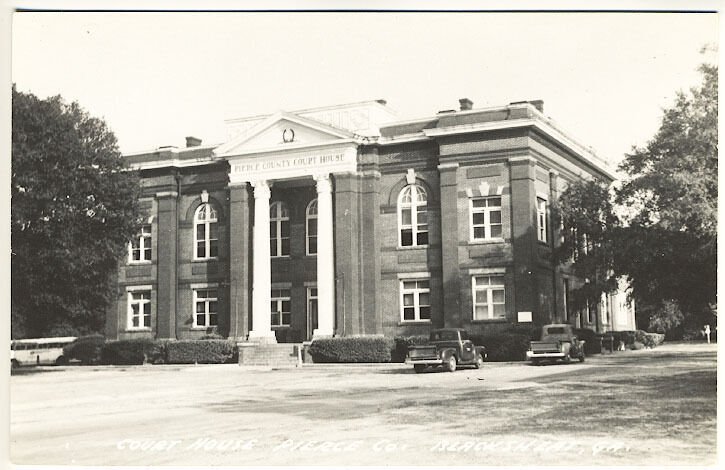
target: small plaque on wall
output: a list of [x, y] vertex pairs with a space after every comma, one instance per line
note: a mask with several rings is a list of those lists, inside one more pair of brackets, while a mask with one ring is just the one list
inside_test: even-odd
[[525, 322], [532, 322], [532, 312], [528, 311], [524, 311], [526, 312], [518, 312], [518, 322], [522, 323]]

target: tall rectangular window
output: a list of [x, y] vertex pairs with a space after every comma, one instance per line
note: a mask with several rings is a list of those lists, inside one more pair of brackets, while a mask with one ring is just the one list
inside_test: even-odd
[[547, 241], [547, 202], [544, 198], [537, 197], [537, 227], [538, 241], [546, 243]]
[[271, 294], [271, 326], [291, 326], [291, 306], [290, 289], [272, 289]]
[[474, 306], [473, 319], [480, 320], [501, 319], [505, 318], [505, 296], [504, 277], [501, 275], [493, 276], [476, 276], [472, 277]]
[[284, 257], [290, 255], [290, 220], [288, 207], [283, 201], [276, 201], [270, 205], [270, 253], [271, 257]]
[[419, 280], [401, 280], [401, 315], [402, 321], [425, 321], [431, 319], [430, 290], [430, 282], [426, 279]]
[[478, 198], [470, 200], [470, 212], [471, 240], [479, 240], [496, 239], [502, 237], [502, 222], [501, 197], [491, 197], [487, 198]]
[[128, 292], [128, 329], [143, 329], [151, 327], [151, 290], [137, 290]]
[[129, 262], [138, 262], [151, 261], [152, 250], [151, 224], [142, 225], [140, 232], [132, 241], [129, 246]]
[[194, 303], [194, 318], [193, 327], [197, 328], [217, 326], [218, 308], [218, 304], [217, 289], [196, 289], [193, 291]]

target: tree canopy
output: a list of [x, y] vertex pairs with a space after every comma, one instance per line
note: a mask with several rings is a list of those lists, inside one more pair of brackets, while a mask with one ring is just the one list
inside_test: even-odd
[[26, 337], [97, 332], [103, 330], [105, 310], [114, 291], [113, 280], [118, 260], [124, 255], [126, 246], [138, 227], [139, 210], [138, 205], [139, 186], [137, 174], [126, 168], [114, 135], [102, 120], [90, 116], [75, 102], [68, 104], [59, 96], [42, 100], [30, 93], [18, 92], [13, 85], [12, 118], [12, 144], [11, 207], [12, 337]]
[[[559, 262], [574, 260], [573, 267], [578, 274], [591, 280], [577, 296], [592, 298], [615, 287], [614, 278], [621, 276], [628, 278], [640, 313], [647, 313], [651, 328], [671, 329], [682, 320], [697, 324], [713, 322], [716, 293], [717, 183], [717, 66], [701, 65], [703, 83], [687, 92], [679, 92], [672, 107], [664, 111], [660, 129], [644, 147], [634, 147], [619, 167], [627, 176], [620, 186], [610, 187], [599, 181], [581, 181], [572, 183], [562, 195], [559, 211], [564, 228], [564, 242], [557, 252]], [[590, 242], [582, 245], [581, 238]]]

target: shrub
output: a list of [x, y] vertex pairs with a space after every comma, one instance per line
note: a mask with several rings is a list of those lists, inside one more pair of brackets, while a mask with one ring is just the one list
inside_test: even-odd
[[166, 362], [170, 364], [192, 364], [196, 363], [219, 364], [229, 362], [233, 362], [237, 351], [235, 341], [212, 339], [206, 339], [204, 340], [188, 340], [170, 341], [165, 344], [166, 354]]
[[489, 361], [521, 361], [526, 359], [526, 355], [531, 339], [532, 334], [522, 331], [507, 331], [501, 333], [479, 336], [472, 336], [471, 339], [475, 345], [485, 347]]
[[429, 337], [420, 335], [421, 336], [396, 336], [394, 339], [394, 346], [391, 352], [391, 362], [404, 362], [407, 354], [408, 348], [414, 345], [423, 345], [428, 343]]
[[396, 343], [392, 339], [379, 336], [367, 336], [365, 337], [352, 337], [324, 338], [315, 340], [310, 344], [309, 352], [312, 358], [315, 363], [355, 363], [378, 362], [391, 362], [391, 351]]
[[629, 344], [629, 348], [633, 350], [639, 350], [644, 349], [645, 345], [643, 343], [636, 341], [634, 341], [630, 346]]
[[650, 348], [654, 348], [663, 343], [665, 334], [654, 333], [642, 332], [641, 339], [636, 340], [642, 343], [645, 347]]
[[63, 354], [67, 360], [74, 359], [78, 360], [85, 365], [92, 365], [101, 363], [101, 351], [105, 342], [104, 336], [99, 334], [94, 334], [80, 337], [63, 348]]
[[163, 343], [146, 338], [123, 340], [111, 341], [104, 344], [101, 354], [101, 363], [113, 365], [139, 365], [145, 362], [153, 362], [160, 354], [163, 358]]

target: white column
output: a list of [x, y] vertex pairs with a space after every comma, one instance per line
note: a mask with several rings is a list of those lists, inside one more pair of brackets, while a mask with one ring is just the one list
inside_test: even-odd
[[332, 194], [329, 174], [315, 176], [318, 199], [318, 209], [317, 222], [318, 226], [317, 245], [317, 279], [318, 301], [318, 328], [314, 330], [313, 337], [333, 336], [334, 332], [335, 304], [335, 289], [333, 227]]
[[252, 183], [254, 187], [254, 210], [253, 247], [253, 259], [252, 324], [252, 329], [249, 333], [248, 340], [258, 342], [277, 342], [274, 333], [271, 329], [271, 313], [270, 309], [271, 293], [270, 227], [269, 211], [270, 189], [267, 181], [258, 181]]

